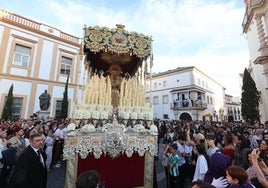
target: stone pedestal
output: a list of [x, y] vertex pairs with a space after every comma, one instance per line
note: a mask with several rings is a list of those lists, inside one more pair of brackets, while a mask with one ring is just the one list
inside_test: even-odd
[[46, 119], [50, 118], [50, 112], [48, 111], [41, 110], [37, 112], [39, 120], [40, 119], [48, 120]]

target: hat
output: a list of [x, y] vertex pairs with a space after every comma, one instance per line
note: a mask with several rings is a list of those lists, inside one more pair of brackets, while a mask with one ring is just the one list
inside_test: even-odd
[[207, 140], [215, 140], [216, 139], [214, 134], [208, 134], [207, 136]]
[[215, 153], [211, 155], [210, 164], [210, 169], [209, 167], [211, 175], [215, 178], [218, 179], [218, 178], [223, 176], [224, 178], [226, 175], [226, 171], [225, 171], [228, 165], [228, 157], [225, 155], [219, 152], [215, 152]]

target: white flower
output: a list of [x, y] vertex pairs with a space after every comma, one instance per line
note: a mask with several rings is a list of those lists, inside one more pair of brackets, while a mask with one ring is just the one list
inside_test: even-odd
[[88, 110], [84, 110], [83, 113], [83, 118], [86, 119], [90, 119], [91, 117], [91, 112]]
[[150, 131], [154, 132], [158, 132], [158, 129], [153, 123], [150, 127]]
[[81, 119], [84, 117], [82, 117], [83, 115], [83, 111], [79, 109], [77, 110], [75, 110], [74, 117], [76, 119]]
[[145, 115], [145, 114], [141, 112], [142, 113], [138, 113], [138, 119], [144, 119]]
[[136, 124], [133, 129], [135, 133], [136, 132], [142, 132], [146, 130], [143, 125], [139, 124]]
[[149, 120], [150, 115], [147, 111], [145, 114], [144, 112], [144, 118], [145, 120]]
[[108, 112], [104, 111], [103, 110], [100, 114], [100, 119], [108, 119]]
[[124, 112], [122, 116], [124, 116], [121, 118], [125, 119], [129, 119], [130, 115], [128, 112]]
[[93, 111], [92, 114], [92, 118], [95, 119], [99, 119], [100, 117], [100, 112], [96, 111]]
[[70, 123], [67, 127], [67, 131], [72, 131], [76, 129], [76, 124], [72, 123]]
[[84, 124], [86, 125], [82, 126], [81, 131], [84, 132], [94, 132], [96, 130], [94, 125], [92, 124]]
[[138, 116], [136, 112], [132, 112], [130, 115], [130, 118], [133, 119], [137, 119]]

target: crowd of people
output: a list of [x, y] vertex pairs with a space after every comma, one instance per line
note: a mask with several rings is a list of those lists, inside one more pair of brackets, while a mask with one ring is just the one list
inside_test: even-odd
[[[158, 127], [159, 133], [159, 149], [163, 149], [163, 158], [162, 163], [166, 177], [166, 188], [185, 187], [187, 181], [192, 181], [192, 188], [223, 188], [227, 187], [234, 188], [261, 188], [268, 187], [268, 123], [262, 124], [258, 122], [251, 124], [239, 122], [213, 122], [191, 121], [170, 121], [156, 120], [154, 124]], [[57, 168], [61, 165], [64, 142], [66, 135], [66, 126], [70, 123], [69, 119], [61, 120], [51, 119], [43, 120], [34, 115], [27, 119], [20, 119], [16, 121], [0, 121], [0, 187], [29, 187], [46, 187], [47, 173], [52, 168]], [[94, 171], [93, 175], [94, 179], [98, 179], [98, 175]], [[77, 179], [82, 183], [87, 180]], [[27, 179], [30, 173], [33, 178]]]
[[186, 187], [186, 182], [192, 182], [192, 188], [211, 188], [215, 187], [220, 188], [263, 188], [268, 187], [268, 123], [262, 124], [256, 121], [254, 124], [238, 122], [212, 122], [190, 121], [164, 121], [160, 120], [155, 122], [159, 130], [159, 144], [163, 150], [163, 155], [162, 164], [165, 171], [167, 188], [181, 188]]
[[47, 172], [54, 168], [59, 168], [62, 164], [62, 158], [64, 142], [66, 135], [66, 127], [69, 123], [69, 119], [62, 120], [50, 119], [39, 119], [36, 114], [35, 114], [28, 119], [19, 119], [15, 121], [6, 121], [2, 120], [0, 123], [0, 187], [6, 188], [11, 187], [39, 187], [46, 188], [47, 178]]

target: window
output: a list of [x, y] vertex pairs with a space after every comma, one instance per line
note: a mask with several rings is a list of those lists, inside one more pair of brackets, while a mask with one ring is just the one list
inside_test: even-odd
[[61, 111], [62, 101], [61, 100], [57, 100], [56, 103], [56, 108], [55, 117], [56, 119], [60, 119], [61, 117], [61, 113], [60, 115]]
[[169, 119], [168, 114], [163, 114], [163, 119]]
[[197, 97], [198, 100], [201, 100], [201, 92], [198, 92]]
[[27, 67], [29, 63], [31, 51], [31, 48], [16, 44], [15, 49], [13, 64], [16, 65], [24, 67]]
[[163, 104], [168, 104], [168, 95], [163, 95]]
[[16, 119], [21, 117], [21, 114], [23, 102], [23, 98], [19, 97], [13, 97], [12, 113], [12, 117], [10, 118], [15, 119]]
[[145, 99], [146, 103], [150, 103], [150, 97], [146, 97]]
[[167, 85], [167, 81], [163, 81], [163, 87], [166, 87]]
[[154, 89], [157, 89], [157, 83], [154, 83]]
[[62, 74], [66, 75], [70, 74], [71, 67], [72, 63], [72, 59], [71, 58], [63, 57], [62, 57], [61, 61], [61, 65], [60, 74]]
[[153, 99], [153, 104], [159, 104], [159, 100], [158, 96], [154, 96]]

